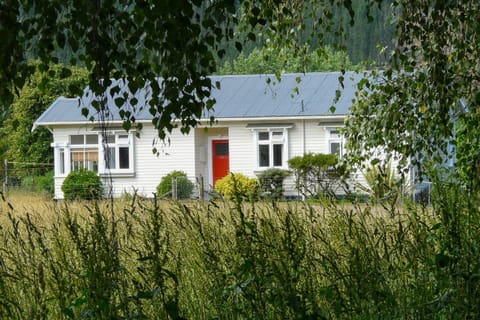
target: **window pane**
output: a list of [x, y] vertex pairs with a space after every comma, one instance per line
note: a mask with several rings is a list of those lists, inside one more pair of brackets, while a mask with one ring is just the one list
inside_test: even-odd
[[128, 169], [129, 167], [129, 147], [119, 147], [119, 161], [120, 169]]
[[88, 148], [90, 149], [85, 149], [85, 168], [92, 171], [98, 171], [98, 149], [96, 148]]
[[331, 154], [335, 154], [339, 156], [340, 156], [340, 142], [330, 142], [330, 152]]
[[258, 139], [261, 140], [266, 141], [264, 140], [269, 140], [269, 132], [259, 132], [258, 135]]
[[281, 137], [283, 136], [283, 132], [281, 131], [274, 131], [276, 132], [272, 132], [272, 136], [277, 137]]
[[270, 165], [269, 154], [269, 145], [259, 145], [259, 166], [262, 167], [267, 167]]
[[98, 144], [98, 135], [86, 135], [86, 144]]
[[113, 147], [109, 147], [107, 148], [106, 157], [106, 165], [107, 169], [115, 169], [116, 167], [115, 148]]
[[339, 130], [330, 130], [330, 138], [333, 139], [340, 139], [341, 135]]
[[108, 135], [106, 138], [106, 142], [107, 144], [111, 144], [115, 143], [115, 136], [113, 135]]
[[86, 161], [98, 161], [98, 149], [96, 148], [87, 148], [89, 149], [85, 149], [85, 157]]
[[71, 152], [71, 161], [83, 161], [83, 150], [78, 150], [72, 149]]
[[83, 168], [83, 150], [71, 150], [70, 157], [71, 155], [71, 170], [73, 171], [77, 171]]
[[229, 155], [229, 144], [227, 143], [216, 143], [215, 146], [215, 155], [220, 156], [224, 156]]
[[283, 144], [274, 144], [273, 147], [273, 166], [282, 166], [283, 162], [282, 162]]
[[70, 143], [72, 144], [79, 145], [83, 145], [84, 143], [84, 136], [82, 135], [71, 135], [70, 138]]
[[65, 149], [61, 148], [59, 151], [59, 174], [64, 174], [65, 172]]

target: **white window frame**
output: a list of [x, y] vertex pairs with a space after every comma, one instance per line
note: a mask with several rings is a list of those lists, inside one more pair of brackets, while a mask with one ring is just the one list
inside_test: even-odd
[[[288, 159], [289, 155], [288, 134], [288, 127], [278, 128], [274, 127], [270, 128], [266, 127], [267, 128], [257, 128], [253, 130], [255, 152], [256, 156], [255, 170], [260, 171], [265, 170], [271, 168], [287, 168]], [[260, 145], [268, 145], [269, 149], [269, 166], [260, 166]], [[274, 165], [274, 145], [282, 143], [282, 161], [281, 165]], [[262, 132], [268, 133], [268, 140], [260, 140], [258, 135]], [[282, 137], [278, 138], [274, 136], [274, 132], [282, 132]]]
[[[96, 148], [98, 151], [97, 170], [97, 174], [102, 175], [109, 175], [122, 177], [125, 176], [132, 176], [135, 174], [134, 153], [134, 135], [132, 132], [118, 131], [110, 131], [107, 135], [115, 135], [115, 143], [109, 144], [104, 144], [102, 140], [102, 134], [98, 132], [88, 132], [68, 135], [68, 143], [52, 143], [52, 147], [54, 148], [55, 174], [56, 177], [65, 177], [73, 170], [71, 160], [71, 152], [77, 150], [81, 149], [83, 150]], [[90, 135], [98, 135], [98, 144], [71, 144], [71, 136], [79, 136], [84, 135], [84, 142], [86, 142], [85, 136]], [[107, 147], [109, 146], [114, 148], [115, 150], [116, 163], [119, 164], [114, 168], [107, 168], [104, 146]], [[128, 168], [119, 168], [120, 150], [123, 147], [128, 147]], [[62, 161], [62, 152], [63, 154], [63, 164]], [[119, 138], [119, 137], [124, 136], [126, 137]]]
[[[70, 173], [70, 149], [68, 143], [52, 143], [50, 147], [53, 147], [54, 153], [54, 165], [55, 177], [64, 177]], [[63, 154], [63, 160], [62, 157], [62, 152]]]
[[[118, 131], [111, 131], [106, 134], [105, 141], [101, 140], [102, 141], [99, 147], [101, 161], [100, 162], [100, 167], [99, 171], [100, 175], [127, 176], [133, 176], [135, 172], [134, 171], [134, 136], [132, 132]], [[128, 168], [120, 168], [120, 149], [128, 146]], [[115, 163], [115, 167], [109, 169], [109, 161], [112, 159], [109, 159], [108, 148], [114, 148]], [[108, 141], [108, 137], [114, 137], [114, 142]], [[102, 139], [102, 135], [100, 133], [100, 139]]]
[[[69, 135], [69, 143], [68, 148], [64, 148], [64, 152], [68, 153], [68, 157], [63, 158], [68, 158], [69, 162], [65, 162], [64, 173], [73, 171], [72, 160], [71, 155], [72, 157], [72, 152], [76, 151], [79, 152], [79, 151], [83, 152], [83, 163], [82, 168], [98, 172], [99, 168], [100, 158], [98, 147], [99, 146], [98, 141], [98, 134], [93, 133], [84, 133], [80, 134], [75, 134]], [[94, 170], [94, 167], [90, 167], [87, 165], [88, 161], [86, 159], [86, 151], [93, 149], [97, 151], [96, 170]], [[83, 144], [72, 144], [72, 136], [83, 136]], [[87, 143], [87, 136], [97, 136], [97, 144], [91, 144]], [[60, 156], [60, 149], [59, 151], [59, 158]]]
[[[345, 140], [340, 127], [334, 127], [330, 128], [327, 128], [328, 134], [328, 153], [331, 154], [337, 154], [340, 160], [341, 159], [342, 159], [345, 154]], [[339, 152], [338, 154], [333, 152], [332, 149], [332, 144], [334, 143], [338, 143], [339, 145]]]

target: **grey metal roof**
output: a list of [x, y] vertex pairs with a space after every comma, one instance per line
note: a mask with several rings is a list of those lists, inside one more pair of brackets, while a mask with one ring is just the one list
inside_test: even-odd
[[[285, 117], [346, 115], [354, 99], [357, 86], [363, 75], [351, 72], [347, 72], [344, 76], [344, 89], [342, 89], [339, 80], [340, 72], [326, 72], [322, 73], [292, 74], [284, 74], [279, 82], [274, 75], [249, 75], [211, 76], [212, 82], [219, 81], [221, 85], [220, 89], [212, 88], [212, 97], [216, 99], [214, 109], [203, 115], [207, 118], [213, 115], [216, 119], [245, 118]], [[99, 116], [91, 105], [92, 93], [87, 89], [83, 97], [79, 98], [71, 98], [59, 97], [37, 120], [33, 126], [85, 122], [90, 120], [82, 115], [81, 109], [86, 107], [89, 111], [89, 116], [98, 121]], [[107, 105], [110, 113], [107, 118], [112, 121], [121, 120], [114, 98], [109, 95], [107, 99]], [[138, 102], [137, 106], [143, 105], [149, 98], [149, 88], [144, 88], [134, 95]], [[152, 119], [147, 107], [140, 111], [134, 110], [128, 105], [137, 120], [148, 120]], [[337, 103], [333, 104], [337, 89], [341, 91], [342, 95]], [[336, 109], [333, 114], [330, 110], [331, 105], [335, 105]], [[297, 84], [297, 78], [302, 80]]]

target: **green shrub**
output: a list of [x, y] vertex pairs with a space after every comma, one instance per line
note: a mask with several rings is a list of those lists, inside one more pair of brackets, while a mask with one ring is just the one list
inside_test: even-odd
[[265, 193], [269, 198], [275, 199], [279, 199], [283, 197], [284, 192], [283, 183], [286, 177], [290, 176], [290, 171], [285, 170], [276, 168], [271, 168], [261, 172], [258, 176], [261, 191]]
[[44, 191], [51, 195], [55, 194], [54, 193], [54, 172], [50, 171], [41, 176], [37, 177], [35, 183], [37, 190], [42, 191]]
[[54, 191], [54, 171], [49, 171], [42, 175], [36, 176], [29, 175], [22, 178], [21, 183], [22, 188], [30, 188], [32, 191], [43, 192], [53, 195]]
[[360, 185], [359, 188], [364, 191], [368, 193], [371, 198], [381, 201], [391, 199], [397, 197], [400, 192], [400, 178], [396, 175], [393, 167], [391, 161], [384, 164], [377, 164], [373, 165], [367, 169], [364, 173], [365, 179], [367, 186]]
[[226, 198], [230, 200], [234, 199], [236, 195], [243, 199], [251, 199], [255, 197], [258, 191], [258, 180], [255, 178], [250, 178], [240, 173], [232, 173], [218, 180], [215, 185], [215, 190]]
[[63, 191], [65, 200], [83, 200], [98, 199], [102, 197], [103, 193], [103, 188], [101, 180], [99, 176], [95, 172], [87, 170], [78, 170], [70, 173], [65, 179], [62, 185], [62, 191]]
[[171, 197], [172, 187], [172, 179], [176, 177], [177, 183], [177, 199], [186, 199], [190, 197], [192, 193], [194, 186], [192, 182], [187, 178], [187, 174], [182, 171], [173, 171], [163, 177], [160, 183], [157, 187], [157, 192], [160, 197], [167, 194]]

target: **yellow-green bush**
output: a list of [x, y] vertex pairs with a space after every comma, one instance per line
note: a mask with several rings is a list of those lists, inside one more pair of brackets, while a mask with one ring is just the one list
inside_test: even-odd
[[249, 199], [254, 198], [257, 193], [259, 185], [258, 184], [258, 180], [255, 178], [250, 178], [240, 173], [231, 173], [216, 182], [215, 186], [215, 190], [226, 198], [231, 200], [235, 198], [235, 195], [237, 195], [244, 199]]

